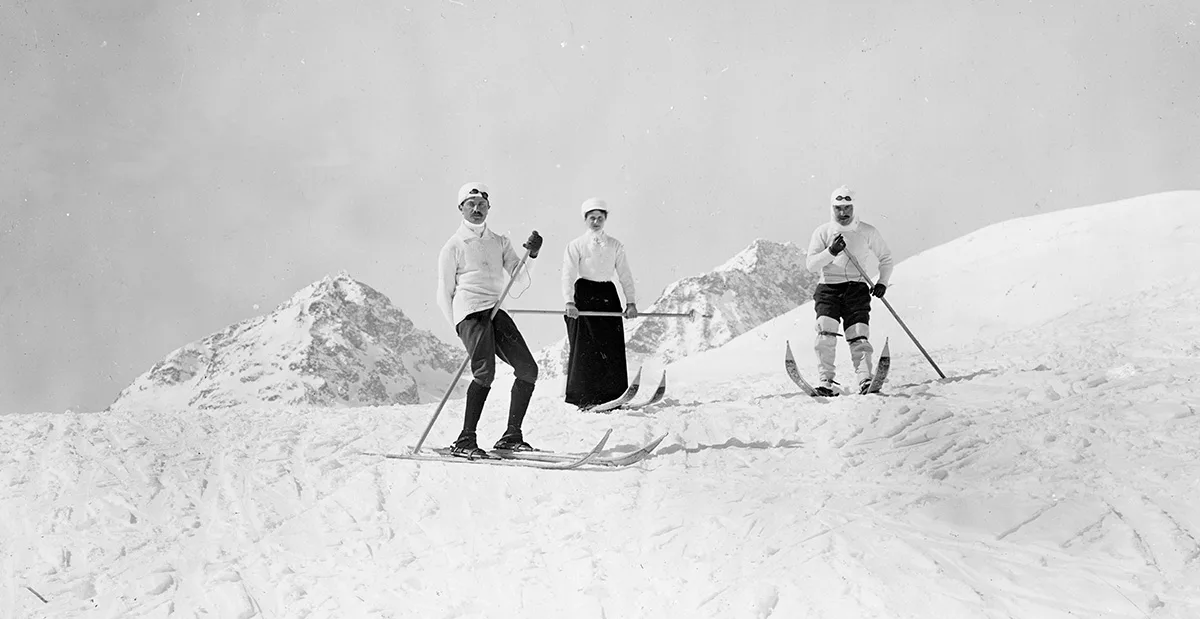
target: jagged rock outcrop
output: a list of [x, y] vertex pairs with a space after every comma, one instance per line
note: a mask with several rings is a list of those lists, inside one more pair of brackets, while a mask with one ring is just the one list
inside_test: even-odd
[[307, 286], [267, 315], [249, 319], [172, 352], [121, 392], [109, 409], [174, 406], [207, 409], [240, 406], [350, 406], [410, 404], [440, 399], [463, 359], [461, 350], [418, 328], [385, 295], [343, 273]]

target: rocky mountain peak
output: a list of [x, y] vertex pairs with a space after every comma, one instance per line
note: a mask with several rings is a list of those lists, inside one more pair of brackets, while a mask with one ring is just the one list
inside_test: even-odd
[[202, 409], [251, 405], [274, 406], [290, 405], [347, 406], [411, 404], [440, 398], [461, 361], [462, 352], [428, 332], [416, 328], [410, 319], [383, 294], [343, 272], [333, 277], [327, 276], [303, 288], [267, 315], [248, 319], [174, 351], [124, 389], [109, 409], [169, 405]]

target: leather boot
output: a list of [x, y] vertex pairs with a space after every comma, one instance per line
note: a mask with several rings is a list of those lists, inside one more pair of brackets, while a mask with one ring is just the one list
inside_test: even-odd
[[533, 448], [523, 440], [522, 429], [522, 424], [534, 390], [535, 384], [520, 380], [515, 380], [512, 387], [510, 406], [507, 429], [501, 439], [494, 445], [494, 449], [500, 449], [514, 451], [531, 451]]
[[486, 452], [478, 447], [476, 434], [478, 422], [481, 416], [490, 388], [472, 381], [467, 389], [463, 428], [458, 438], [454, 443], [452, 453], [456, 455], [461, 455], [472, 458], [486, 456]]

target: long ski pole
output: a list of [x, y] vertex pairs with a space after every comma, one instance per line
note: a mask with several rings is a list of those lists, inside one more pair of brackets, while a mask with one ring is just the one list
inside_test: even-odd
[[[681, 313], [667, 312], [639, 312], [636, 317], [685, 318], [693, 320], [697, 317], [695, 310]], [[564, 310], [538, 309], [510, 309], [506, 311], [515, 314], [539, 314], [562, 315], [566, 314]], [[579, 311], [579, 316], [614, 317], [622, 317], [624, 312], [606, 311]], [[711, 314], [704, 314], [700, 317], [711, 317]]]
[[[880, 296], [879, 298], [891, 313], [899, 324], [939, 375], [942, 379], [947, 378], [934, 361], [887, 300]], [[870, 277], [851, 253], [846, 249], [846, 254], [857, 269], [864, 278], [871, 289], [875, 286]]]
[[[412, 451], [413, 455], [419, 451], [462, 375], [473, 356], [474, 350], [468, 350], [468, 354], [459, 368], [415, 446]], [[529, 256], [529, 250], [527, 249], [505, 287], [496, 304], [492, 309], [489, 316], [489, 320], [494, 319], [516, 278], [523, 268]]]

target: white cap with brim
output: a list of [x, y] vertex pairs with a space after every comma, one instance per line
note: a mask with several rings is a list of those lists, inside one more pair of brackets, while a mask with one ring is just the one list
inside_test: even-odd
[[607, 214], [610, 209], [607, 203], [602, 198], [594, 197], [584, 201], [581, 206], [581, 214], [586, 217], [587, 213], [593, 210], [599, 210], [603, 211]]
[[458, 191], [458, 200], [457, 205], [461, 205], [468, 197], [478, 196], [488, 200], [489, 191], [488, 187], [484, 184], [480, 182], [468, 182], [461, 187]]

